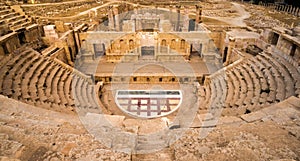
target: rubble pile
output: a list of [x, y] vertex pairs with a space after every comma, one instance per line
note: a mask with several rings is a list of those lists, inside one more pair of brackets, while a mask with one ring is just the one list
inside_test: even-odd
[[26, 14], [32, 15], [45, 17], [49, 17], [72, 16], [86, 10], [94, 7], [99, 5], [95, 2], [97, 1], [93, 1], [89, 2], [84, 2], [70, 3], [62, 5], [56, 5], [38, 6], [22, 6], [22, 7]]
[[289, 26], [282, 22], [277, 19], [275, 19], [267, 15], [266, 16], [265, 10], [263, 7], [252, 5], [246, 5], [245, 9], [250, 13], [251, 13], [251, 17], [244, 20], [246, 24], [252, 27], [259, 28], [264, 28], [281, 27], [289, 27]]

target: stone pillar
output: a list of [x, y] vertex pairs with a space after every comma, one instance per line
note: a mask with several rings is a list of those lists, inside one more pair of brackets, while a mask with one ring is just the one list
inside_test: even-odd
[[231, 63], [232, 51], [232, 50], [234, 47], [235, 43], [235, 39], [231, 37], [229, 37], [228, 50], [226, 60], [227, 61], [223, 64], [227, 66], [228, 65]]
[[158, 52], [156, 53], [160, 54], [161, 52], [161, 46], [159, 42], [158, 47]]
[[283, 12], [286, 12], [288, 7], [289, 6], [285, 5], [284, 8]]
[[118, 12], [118, 7], [116, 4], [113, 8], [113, 12], [115, 16], [115, 27], [116, 31], [120, 31], [120, 23], [119, 20], [120, 22], [119, 17], [119, 12], [118, 14], [119, 10]]
[[74, 64], [72, 60], [70, 51], [68, 45], [69, 44], [65, 41], [61, 42], [60, 43], [63, 48], [64, 48], [66, 57], [67, 57], [68, 64], [71, 66], [74, 66]]
[[177, 7], [176, 5], [177, 17], [176, 30], [177, 31], [179, 31], [180, 25], [180, 10], [181, 6], [179, 4]]
[[[187, 53], [190, 57], [190, 49], [188, 48], [186, 48], [186, 55]], [[202, 52], [201, 51], [201, 53], [202, 53]]]
[[291, 13], [293, 8], [291, 5], [289, 8], [289, 11], [287, 12]]
[[134, 14], [137, 15], [138, 13], [138, 8], [137, 10], [138, 6], [139, 5], [134, 5]]
[[174, 15], [173, 10], [173, 6], [170, 6], [169, 9], [169, 20], [172, 21], [173, 19], [173, 13]]
[[170, 50], [170, 45], [168, 45], [167, 48], [167, 53], [169, 56]]
[[297, 14], [297, 7], [294, 7], [293, 15], [296, 16]]
[[198, 24], [202, 22], [201, 15], [202, 17], [202, 7], [198, 5], [196, 5], [196, 24]]
[[278, 7], [278, 11], [281, 11], [282, 5], [279, 5]]
[[108, 9], [108, 19], [109, 23], [108, 21], [109, 28], [110, 30], [114, 30], [115, 28], [114, 29], [115, 23], [114, 25], [113, 11], [112, 12], [113, 7], [111, 6], [109, 6]]
[[186, 9], [185, 8], [184, 13], [183, 27], [182, 31], [187, 32], [188, 30], [189, 25], [189, 21], [188, 10]]
[[293, 7], [292, 12], [292, 14], [293, 16], [296, 8], [297, 7]]

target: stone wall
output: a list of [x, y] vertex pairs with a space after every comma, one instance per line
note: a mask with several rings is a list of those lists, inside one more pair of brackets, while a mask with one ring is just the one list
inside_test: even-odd
[[196, 82], [203, 84], [203, 78], [204, 76], [191, 77], [189, 76], [166, 76], [160, 75], [154, 76], [148, 75], [150, 76], [134, 76], [130, 77], [124, 76], [113, 76], [115, 77], [109, 76], [96, 76], [95, 79], [96, 82], [102, 82], [106, 84], [113, 83], [135, 83], [139, 84], [148, 83], [156, 83], [154, 84], [161, 83], [185, 83], [190, 84]]
[[64, 48], [60, 48], [50, 56], [52, 57], [50, 58], [55, 58], [61, 61], [66, 64], [69, 64], [68, 58], [66, 52]]
[[300, 59], [299, 61], [300, 55], [300, 48], [299, 33], [293, 30], [296, 30], [296, 28], [295, 28], [292, 30], [290, 30], [283, 28], [275, 28], [270, 31], [269, 30], [268, 42], [272, 45], [276, 47], [276, 49], [280, 50], [283, 54], [289, 55], [291, 56], [300, 63]]
[[0, 55], [5, 55], [11, 53], [15, 50], [20, 47], [20, 42], [18, 37], [18, 33], [14, 32], [13, 33], [7, 34], [3, 36], [0, 37]]

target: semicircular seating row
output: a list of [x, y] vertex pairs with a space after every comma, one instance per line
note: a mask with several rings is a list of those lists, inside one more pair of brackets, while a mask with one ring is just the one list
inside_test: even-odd
[[10, 97], [35, 106], [61, 111], [65, 110], [69, 111], [74, 109], [74, 107], [97, 109], [98, 108], [98, 104], [96, 96], [95, 87], [91, 82], [91, 80], [73, 72], [72, 68], [68, 68], [53, 60], [45, 57], [33, 49], [26, 49], [26, 50], [17, 55], [12, 54], [3, 57], [0, 61], [0, 94]]
[[21, 14], [15, 11], [9, 6], [6, 5], [2, 3], [0, 3], [0, 26], [6, 25], [12, 30], [17, 30], [23, 27], [26, 27], [32, 24], [32, 21], [24, 15], [19, 15]]
[[222, 115], [238, 115], [243, 114], [247, 111], [254, 111], [265, 106], [283, 101], [284, 100], [291, 96], [300, 96], [300, 67], [297, 62], [287, 55], [282, 55], [279, 53], [269, 53], [263, 52], [258, 55], [249, 59], [245, 59], [235, 65], [223, 68], [215, 74], [209, 76], [204, 85], [205, 95], [205, 106], [199, 108], [210, 109], [223, 108]]

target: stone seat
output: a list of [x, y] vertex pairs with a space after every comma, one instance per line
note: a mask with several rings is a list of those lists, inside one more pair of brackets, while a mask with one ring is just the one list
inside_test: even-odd
[[52, 108], [52, 104], [50, 102], [42, 101], [36, 101], [35, 104], [35, 106], [40, 107], [46, 108], [47, 109], [51, 109]]
[[274, 52], [276, 54], [282, 57], [288, 62], [295, 67], [298, 72], [299, 74], [300, 72], [300, 68], [299, 64], [295, 59], [290, 56], [285, 54], [281, 54]]
[[251, 67], [248, 61], [246, 63], [242, 65], [247, 73], [249, 73], [251, 79], [253, 83], [253, 96], [251, 100], [251, 104], [254, 105], [256, 105], [258, 102], [260, 96], [261, 86], [260, 81], [257, 74], [255, 72]]
[[12, 17], [18, 16], [19, 14], [15, 12], [12, 12], [8, 13], [4, 15], [2, 15], [0, 16], [0, 20], [4, 20], [8, 19]]
[[262, 72], [263, 66], [261, 66], [263, 65], [259, 66], [256, 64], [258, 61], [254, 56], [253, 58], [255, 59], [249, 59], [250, 61], [251, 67], [252, 67], [254, 71], [257, 75], [260, 81], [262, 91], [263, 90], [267, 90], [268, 88], [268, 86], [266, 78], [265, 78], [263, 73]]
[[[289, 63], [284, 62], [286, 63], [284, 64], [280, 62], [284, 60], [285, 59], [280, 59], [283, 57], [276, 57], [276, 59], [274, 58], [270, 55], [266, 53], [262, 54], [271, 61], [269, 62], [273, 62], [275, 64], [275, 68], [280, 72], [283, 78], [285, 84], [286, 94], [285, 98], [287, 98], [291, 96], [295, 95], [294, 90], [294, 79], [293, 79], [291, 74], [289, 73], [289, 69], [287, 68], [293, 68], [293, 66], [289, 66]], [[274, 56], [276, 55], [275, 53]]]
[[212, 107], [216, 106], [215, 104], [216, 100], [215, 102], [216, 99], [215, 99], [217, 96], [216, 87], [214, 83], [212, 82], [211, 81], [210, 86], [212, 92], [212, 96], [210, 102], [210, 106]]
[[300, 67], [298, 63], [293, 59], [292, 58], [291, 56], [283, 54], [277, 55], [279, 54], [274, 54], [275, 57], [277, 57], [277, 60], [280, 59], [284, 66], [288, 67], [289, 72], [293, 79], [295, 84], [296, 89], [295, 94], [300, 94]]
[[27, 60], [28, 58], [28, 60], [33, 59], [31, 58], [35, 55], [31, 54], [30, 55], [30, 51], [27, 51], [25, 55], [25, 58], [18, 60], [16, 64], [10, 69], [8, 75], [5, 76], [3, 83], [3, 91], [4, 95], [10, 96], [12, 95], [12, 91], [13, 79], [15, 78], [16, 74], [23, 66]]
[[26, 17], [23, 15], [20, 15], [16, 16], [9, 18], [4, 21], [7, 23], [12, 23], [19, 20], [23, 19]]
[[[80, 77], [78, 86], [75, 87], [77, 88], [76, 91], [81, 93], [78, 96], [80, 97], [78, 98], [83, 100], [83, 104], [80, 104], [81, 107], [90, 108], [91, 108], [91, 104], [89, 102], [87, 94], [88, 82], [84, 81], [85, 80], [81, 78]], [[79, 91], [78, 89], [79, 87]], [[81, 92], [80, 90], [81, 88]]]
[[[21, 87], [22, 81], [24, 81], [24, 83], [23, 84], [27, 86], [28, 88], [29, 84], [29, 80], [31, 79], [32, 71], [34, 71], [34, 67], [38, 64], [42, 63], [41, 59], [36, 55], [34, 58], [26, 62], [26, 64], [21, 68], [17, 74], [14, 79], [13, 90], [16, 91], [20, 91], [21, 94]], [[17, 95], [13, 97], [20, 97], [20, 95]], [[30, 68], [32, 64], [33, 64], [32, 68]], [[30, 76], [28, 75], [31, 74]]]
[[240, 93], [240, 83], [232, 71], [229, 71], [227, 74], [230, 79], [232, 80], [234, 88], [234, 92], [233, 99], [230, 104], [231, 107], [235, 107], [236, 106], [235, 102], [236, 103], [240, 96], [239, 97]]
[[57, 71], [52, 81], [51, 89], [51, 93], [54, 97], [55, 99], [55, 103], [60, 104], [62, 102], [61, 99], [60, 94], [59, 96], [58, 90], [60, 78], [62, 75], [64, 71], [63, 69], [62, 71], [61, 67], [59, 71], [58, 69], [58, 73]]
[[[222, 101], [223, 90], [220, 83], [220, 80], [217, 76], [214, 80], [213, 78], [214, 86], [215, 90], [216, 88], [216, 95], [214, 103], [218, 106], [222, 106], [220, 105], [224, 104], [224, 101]], [[225, 95], [226, 97], [226, 92]]]
[[26, 18], [21, 18], [23, 19], [19, 19], [12, 22], [10, 22], [10, 26], [14, 27], [15, 26], [19, 26], [17, 25], [23, 24], [29, 20]]
[[87, 90], [88, 99], [92, 107], [93, 108], [97, 109], [98, 105], [96, 99], [96, 95], [94, 90], [95, 90], [93, 85], [90, 85], [89, 83]]
[[66, 70], [62, 70], [63, 73], [62, 74], [59, 78], [58, 85], [58, 89], [57, 87], [58, 91], [58, 94], [61, 100], [61, 102], [63, 105], [67, 105], [68, 103], [68, 101], [65, 94], [64, 95], [64, 91], [65, 81], [68, 76], [68, 74]]
[[234, 88], [232, 80], [227, 76], [226, 78], [227, 86], [227, 96], [225, 100], [226, 107], [229, 107], [231, 102], [233, 99], [234, 92]]
[[[34, 70], [36, 72], [33, 72], [33, 69], [32, 71], [33, 73], [33, 74], [30, 80], [28, 80], [30, 85], [29, 85], [31, 93], [30, 91], [30, 94], [32, 99], [37, 100], [35, 99], [40, 99], [38, 89], [39, 88], [38, 85], [39, 79], [43, 73], [43, 71], [48, 70], [46, 69], [51, 67], [49, 63], [42, 58], [43, 63], [39, 66], [38, 66], [36, 70]], [[25, 83], [29, 84], [26, 82], [25, 82]]]
[[73, 76], [73, 74], [72, 73], [68, 73], [68, 76], [65, 83], [64, 88], [64, 93], [67, 99], [69, 105], [74, 105], [73, 93], [71, 89], [72, 86], [73, 88], [73, 85], [71, 85], [75, 82], [72, 82]]
[[16, 76], [16, 80], [20, 80], [24, 81], [23, 85], [31, 86], [32, 82], [33, 82], [33, 80], [35, 85], [37, 81], [38, 80], [34, 78], [34, 73], [36, 73], [38, 68], [44, 63], [43, 59], [39, 58], [37, 62], [32, 65], [33, 66], [29, 68], [30, 64], [29, 64], [28, 68], [24, 68], [21, 72], [23, 73], [22, 75], [20, 74], [17, 78]]
[[76, 72], [75, 75], [76, 80], [75, 85], [71, 90], [72, 84], [72, 79], [73, 75], [71, 72], [72, 70], [63, 66], [59, 63], [46, 58], [39, 53], [31, 49], [28, 49], [13, 57], [5, 56], [2, 58], [8, 60], [7, 63], [0, 59], [1, 66], [0, 66], [1, 88], [0, 92], [6, 95], [30, 104], [54, 109], [59, 111], [63, 108], [68, 109], [68, 108], [73, 109], [74, 103], [72, 91], [77, 90], [75, 95], [80, 101], [77, 106], [87, 108], [98, 108], [97, 95], [96, 97], [94, 86], [90, 84], [88, 80]]
[[5, 5], [0, 5], [0, 9], [1, 11], [4, 10], [10, 9], [10, 7]]
[[7, 55], [9, 56], [5, 56], [1, 57], [0, 62], [0, 67], [4, 66], [11, 58], [12, 60], [12, 55]]
[[51, 88], [51, 82], [47, 84], [47, 79], [49, 74], [50, 76], [50, 72], [55, 69], [55, 64], [54, 66], [51, 62], [48, 67], [49, 68], [47, 68], [43, 71], [41, 76], [39, 77], [38, 82], [38, 94], [39, 98], [41, 96], [44, 102], [45, 100], [45, 99], [50, 102], [54, 102], [53, 101], [54, 98], [52, 97], [50, 92]]
[[13, 67], [19, 60], [22, 56], [26, 55], [27, 52], [30, 52], [28, 51], [24, 51], [26, 52], [23, 52], [17, 55], [13, 56], [14, 57], [5, 63], [3, 63], [3, 65], [0, 69], [0, 94], [3, 94], [3, 90], [4, 84], [3, 84], [5, 80], [5, 76], [9, 74], [9, 69], [10, 71]]
[[17, 31], [23, 28], [25, 28], [31, 25], [33, 23], [29, 21], [27, 21], [25, 22], [11, 27], [12, 30]]
[[267, 99], [266, 99], [268, 95], [268, 93], [262, 91], [267, 91], [269, 88], [267, 81], [262, 71], [262, 65], [260, 65], [260, 68], [258, 64], [257, 65], [258, 60], [256, 58], [254, 59], [248, 59], [253, 63], [250, 63], [251, 66], [253, 70], [257, 75], [260, 82], [260, 89], [258, 89], [258, 90], [260, 94], [258, 101], [258, 105], [264, 105], [262, 104], [266, 103]]
[[266, 59], [272, 64], [272, 68], [270, 68], [271, 75], [272, 75], [274, 79], [274, 83], [272, 83], [271, 88], [272, 90], [272, 88], [276, 90], [276, 94], [275, 95], [276, 101], [283, 101], [286, 97], [286, 92], [284, 82], [283, 76], [282, 76], [280, 71], [277, 69], [279, 69], [278, 67], [280, 66], [277, 61], [268, 56], [264, 54], [261, 55]]
[[45, 90], [46, 96], [48, 97], [49, 101], [54, 102], [55, 102], [55, 95], [53, 95], [53, 91], [52, 93], [53, 89], [52, 84], [54, 77], [56, 73], [59, 69], [60, 68], [55, 65], [51, 65], [54, 67], [51, 70], [47, 76], [46, 74], [45, 87], [46, 85]]
[[47, 75], [46, 80], [46, 96], [50, 98], [51, 100], [52, 101], [56, 103], [60, 103], [59, 97], [57, 97], [57, 91], [55, 94], [55, 88], [57, 88], [57, 86], [54, 86], [54, 81], [56, 74], [60, 69], [59, 66], [55, 65], [54, 66], [50, 72], [50, 73], [51, 74]]
[[208, 105], [210, 101], [211, 95], [211, 93], [210, 86], [206, 85], [204, 86], [205, 92], [205, 96], [206, 96], [204, 101], [206, 106], [207, 105]]
[[243, 75], [244, 76], [247, 88], [246, 96], [244, 100], [244, 104], [249, 105], [250, 105], [251, 101], [251, 100], [254, 96], [254, 92], [253, 91], [254, 89], [252, 80], [250, 76], [243, 67], [242, 65], [237, 68]]
[[75, 102], [75, 106], [78, 107], [86, 108], [86, 105], [83, 98], [82, 98], [81, 94], [80, 90], [81, 92], [81, 86], [82, 84], [80, 82], [81, 79], [77, 76], [74, 76], [72, 84], [73, 94], [74, 92], [73, 96], [75, 97], [73, 97]]
[[43, 88], [38, 88], [38, 97], [40, 101], [44, 102], [48, 101], [49, 103], [48, 98], [49, 97], [47, 97]]
[[221, 102], [223, 106], [225, 106], [225, 102], [227, 95], [228, 91], [227, 90], [228, 88], [226, 82], [224, 78], [225, 78], [225, 72], [224, 74], [220, 74], [218, 78], [219, 79], [219, 83], [221, 86], [222, 95], [221, 96], [221, 101], [223, 102]]
[[138, 135], [136, 143], [136, 148], [134, 148], [138, 151], [143, 151], [152, 150], [159, 147], [164, 147], [168, 146], [168, 139], [163, 137], [164, 136], [156, 135], [158, 136], [152, 135], [147, 137], [147, 135]]
[[234, 68], [233, 71], [234, 73], [238, 79], [240, 85], [239, 90], [240, 88], [240, 92], [239, 97], [236, 103], [238, 106], [242, 106], [244, 103], [245, 97], [246, 99], [247, 85], [245, 81], [243, 76], [242, 76], [237, 68]]
[[8, 14], [8, 13], [12, 12], [12, 9], [6, 8], [8, 9], [0, 10], [0, 16]]
[[263, 72], [265, 76], [267, 79], [268, 84], [269, 86], [269, 90], [270, 90], [268, 98], [267, 97], [268, 102], [275, 102], [276, 98], [276, 89], [278, 89], [276, 83], [275, 84], [275, 79], [270, 69], [273, 68], [272, 64], [261, 56], [262, 55], [257, 55], [257, 59], [261, 61], [261, 63], [265, 66], [267, 66], [267, 69], [264, 69]]

